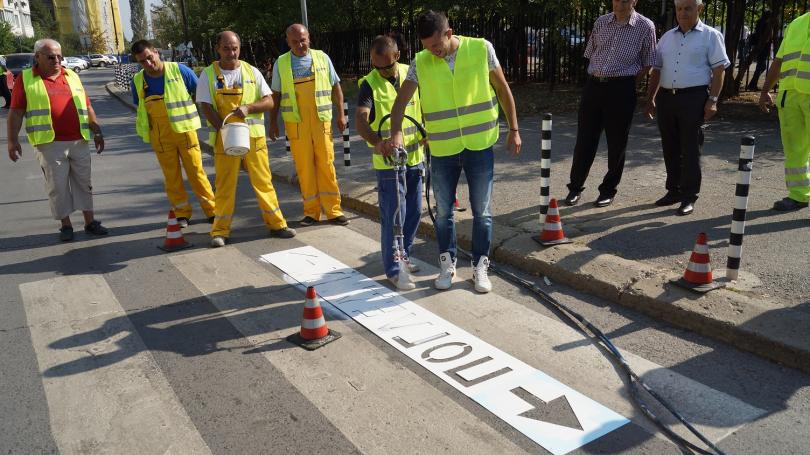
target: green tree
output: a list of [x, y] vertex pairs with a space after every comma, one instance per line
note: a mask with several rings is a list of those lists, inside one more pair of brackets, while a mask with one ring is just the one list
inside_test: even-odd
[[31, 18], [36, 38], [54, 38], [58, 36], [58, 25], [51, 10], [46, 6], [42, 0], [30, 0], [30, 6]]
[[9, 24], [3, 21], [0, 21], [0, 54], [6, 54], [15, 52], [17, 48], [17, 40], [15, 36], [12, 32]]
[[130, 8], [130, 16], [131, 26], [133, 33], [133, 40], [143, 39], [147, 37], [147, 32], [148, 30], [145, 12], [144, 0], [129, 0]]

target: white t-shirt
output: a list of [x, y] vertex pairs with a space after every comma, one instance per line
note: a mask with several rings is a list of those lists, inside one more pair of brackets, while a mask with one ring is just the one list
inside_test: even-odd
[[[209, 83], [207, 79], [207, 74], [204, 70], [200, 75], [197, 86], [196, 93], [196, 101], [207, 103], [213, 105], [212, 96], [210, 92]], [[227, 87], [241, 86], [241, 67], [233, 70], [220, 69]], [[271, 95], [272, 91], [264, 78], [257, 68], [253, 67], [254, 78], [257, 82], [262, 97]]]
[[[493, 71], [500, 66], [500, 64], [493, 46], [486, 38], [484, 41], [487, 51], [487, 58], [489, 71]], [[418, 83], [418, 80], [416, 68], [416, 58], [410, 63], [406, 79], [413, 82]], [[453, 53], [446, 56], [444, 58], [450, 69], [451, 73], [454, 72], [455, 61], [458, 53], [458, 47]]]

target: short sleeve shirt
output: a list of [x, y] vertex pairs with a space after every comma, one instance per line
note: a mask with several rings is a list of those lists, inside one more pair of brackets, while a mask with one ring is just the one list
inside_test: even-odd
[[726, 53], [722, 35], [717, 30], [698, 21], [695, 27], [683, 34], [679, 26], [671, 29], [661, 37], [656, 50], [657, 54], [655, 68], [661, 71], [660, 84], [662, 88], [670, 89], [709, 85], [712, 77], [712, 70], [718, 67], [728, 67], [731, 63]]
[[[360, 85], [357, 104], [358, 107], [365, 107], [370, 108], [369, 123], [373, 123], [375, 118], [375, 113], [373, 95], [373, 90], [368, 82], [364, 80]], [[394, 87], [398, 91], [400, 84], [397, 76], [387, 79]]]
[[[500, 64], [492, 44], [488, 40], [484, 40], [487, 51], [487, 58], [489, 71], [492, 71], [501, 66]], [[410, 64], [407, 75], [406, 80], [414, 82], [418, 84], [418, 78], [416, 70], [416, 60], [414, 59]], [[444, 58], [448, 65], [451, 72], [453, 72], [456, 58], [457, 57], [458, 49], [452, 53], [448, 55]]]
[[[312, 68], [312, 56], [309, 51], [304, 57], [299, 57], [290, 51], [291, 59], [291, 68], [293, 75], [293, 79], [297, 79], [309, 77], [313, 75]], [[273, 68], [273, 74], [271, 84], [271, 89], [276, 92], [281, 92], [281, 79], [279, 73], [279, 66], [277, 61]], [[340, 80], [328, 55], [324, 54], [326, 58], [329, 70], [330, 85], [335, 86]]]
[[584, 58], [589, 59], [588, 74], [601, 77], [613, 77], [636, 76], [644, 67], [655, 66], [655, 50], [656, 42], [655, 27], [651, 20], [634, 11], [627, 23], [620, 23], [613, 12], [599, 17], [595, 22], [584, 53]]
[[[165, 79], [164, 75], [156, 77], [152, 77], [143, 72], [146, 89], [144, 93], [144, 97], [164, 95], [165, 90]], [[187, 90], [190, 95], [196, 93], [198, 78], [192, 69], [185, 65], [179, 64], [179, 69]], [[131, 91], [133, 95], [133, 101], [136, 106], [139, 102], [137, 92], [133, 81], [131, 84]]]
[[[207, 74], [204, 70], [200, 75], [196, 89], [196, 101], [206, 103], [213, 105], [212, 96], [209, 85]], [[241, 68], [237, 68], [233, 70], [221, 69], [224, 84], [228, 87], [240, 87], [242, 83]], [[253, 67], [254, 78], [257, 82], [261, 97], [269, 96], [273, 93], [261, 73], [257, 68]]]
[[[54, 141], [73, 141], [83, 139], [80, 128], [78, 113], [72, 98], [72, 93], [65, 76], [65, 69], [62, 67], [62, 73], [54, 80], [47, 78], [42, 78], [50, 101], [52, 123], [55, 134]], [[15, 85], [19, 88], [12, 91], [11, 108], [25, 110], [27, 106], [26, 94], [22, 84], [22, 72], [15, 78]], [[36, 66], [32, 69], [35, 75], [40, 75]], [[87, 106], [90, 107], [90, 101], [85, 92]]]

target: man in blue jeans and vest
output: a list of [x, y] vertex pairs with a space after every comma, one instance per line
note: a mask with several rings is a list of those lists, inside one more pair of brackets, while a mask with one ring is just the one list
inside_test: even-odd
[[402, 123], [407, 104], [418, 88], [421, 96], [423, 116], [431, 154], [431, 179], [437, 204], [436, 231], [440, 252], [440, 273], [433, 285], [438, 289], [450, 289], [456, 270], [456, 238], [452, 207], [460, 174], [464, 171], [469, 187], [469, 194], [473, 218], [473, 277], [476, 291], [483, 293], [489, 292], [492, 286], [487, 274], [492, 234], [491, 196], [494, 171], [494, 156], [492, 147], [499, 137], [498, 102], [502, 104], [508, 123], [507, 147], [514, 155], [519, 153], [521, 145], [514, 100], [491, 43], [483, 39], [455, 36], [443, 12], [428, 11], [421, 14], [417, 21], [417, 33], [424, 48], [410, 65], [406, 78], [399, 90], [392, 109], [391, 124], [391, 139], [384, 148], [387, 155], [404, 145]]

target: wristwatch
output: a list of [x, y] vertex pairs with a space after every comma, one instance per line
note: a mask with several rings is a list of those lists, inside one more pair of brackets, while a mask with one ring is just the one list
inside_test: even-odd
[[709, 96], [708, 99], [714, 103], [717, 103], [719, 99], [719, 97], [717, 96]]

